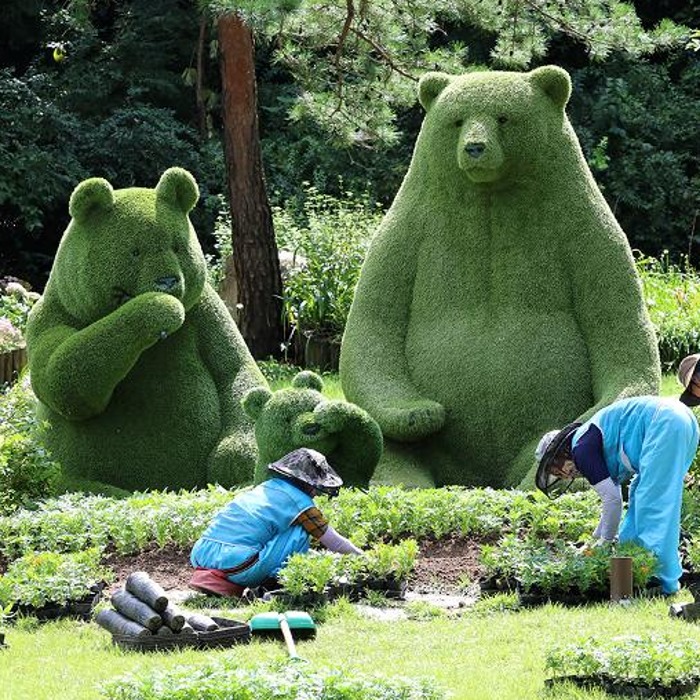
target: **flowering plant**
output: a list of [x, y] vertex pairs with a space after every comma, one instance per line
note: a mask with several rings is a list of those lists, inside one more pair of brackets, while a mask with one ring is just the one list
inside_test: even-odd
[[0, 280], [0, 352], [5, 352], [24, 346], [24, 334], [29, 314], [34, 304], [38, 299], [39, 295], [26, 289], [22, 284], [16, 281], [11, 281]]

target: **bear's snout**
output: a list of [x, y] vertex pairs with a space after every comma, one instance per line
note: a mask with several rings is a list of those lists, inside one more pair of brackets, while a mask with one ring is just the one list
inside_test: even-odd
[[173, 291], [177, 287], [179, 282], [179, 278], [175, 276], [170, 276], [158, 278], [155, 282], [155, 286], [158, 291], [168, 293]]
[[474, 159], [478, 159], [482, 156], [486, 149], [486, 144], [483, 142], [467, 142], [464, 147], [464, 149], [469, 156]]

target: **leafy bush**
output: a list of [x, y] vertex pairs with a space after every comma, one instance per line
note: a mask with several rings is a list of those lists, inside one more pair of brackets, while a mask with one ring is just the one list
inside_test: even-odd
[[242, 698], [260, 700], [305, 700], [310, 697], [319, 700], [442, 700], [447, 696], [428, 679], [391, 679], [331, 669], [315, 670], [308, 666], [300, 668], [293, 665], [265, 666], [250, 669], [240, 668], [240, 659], [223, 657], [215, 662], [202, 666], [182, 668], [172, 671], [133, 675], [108, 683], [102, 695], [109, 700], [212, 700], [220, 698]]
[[273, 214], [278, 247], [291, 251], [300, 264], [288, 272], [284, 287], [283, 303], [285, 316], [290, 326], [298, 335], [311, 334], [339, 341], [342, 335], [362, 263], [371, 236], [381, 220], [383, 213], [364, 196], [360, 197], [346, 191], [342, 199], [323, 194], [308, 186], [302, 210], [297, 212], [289, 209], [275, 208]]
[[10, 513], [19, 507], [26, 506], [37, 500], [53, 493], [59, 476], [59, 466], [53, 460], [43, 444], [43, 436], [46, 426], [37, 419], [35, 407], [36, 400], [30, 386], [27, 374], [20, 381], [5, 389], [0, 389], [0, 515]]
[[101, 551], [96, 547], [79, 552], [67, 554], [52, 552], [29, 552], [10, 564], [5, 575], [0, 578], [0, 607], [4, 607], [13, 602], [22, 605], [32, 606], [38, 608], [48, 603], [64, 604], [70, 601], [80, 600], [90, 593], [90, 587], [107, 578], [108, 574], [100, 564]]
[[546, 659], [546, 670], [556, 676], [601, 677], [612, 680], [649, 685], [669, 686], [680, 681], [697, 680], [700, 675], [700, 643], [690, 639], [673, 639], [658, 635], [624, 636], [610, 638], [586, 638], [575, 643], [557, 647], [548, 652]]

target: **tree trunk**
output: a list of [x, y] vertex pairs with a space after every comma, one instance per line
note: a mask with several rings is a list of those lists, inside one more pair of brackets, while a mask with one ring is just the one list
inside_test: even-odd
[[281, 300], [282, 288], [280, 269], [270, 207], [265, 186], [258, 127], [253, 35], [251, 30], [236, 13], [228, 13], [219, 18], [217, 27], [220, 53], [225, 147], [232, 226], [233, 257], [240, 309], [239, 328], [254, 358], [279, 356], [283, 339], [282, 308]]

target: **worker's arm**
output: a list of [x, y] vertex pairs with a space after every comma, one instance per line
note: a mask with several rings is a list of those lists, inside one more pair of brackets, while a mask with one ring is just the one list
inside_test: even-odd
[[617, 534], [622, 512], [622, 498], [620, 486], [611, 479], [604, 457], [602, 433], [595, 425], [591, 425], [586, 432], [578, 441], [573, 450], [574, 461], [577, 468], [589, 482], [602, 499], [602, 511], [600, 520], [593, 534], [595, 538], [613, 542]]
[[323, 536], [318, 539], [325, 547], [331, 551], [343, 554], [362, 554], [362, 550], [357, 547], [348, 539], [338, 533], [332, 526], [328, 525], [327, 529]]
[[337, 532], [328, 522], [319, 509], [315, 507], [311, 507], [300, 514], [295, 521], [296, 524], [300, 525], [308, 532], [310, 536], [316, 539], [325, 547], [331, 551], [343, 554], [361, 554], [363, 551], [358, 548], [349, 540]]

